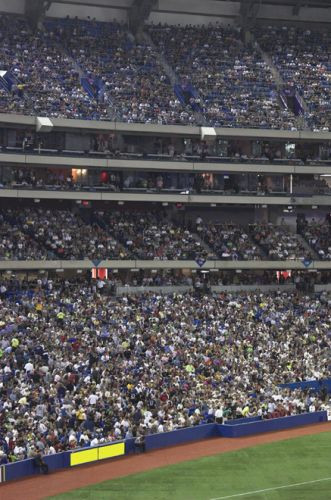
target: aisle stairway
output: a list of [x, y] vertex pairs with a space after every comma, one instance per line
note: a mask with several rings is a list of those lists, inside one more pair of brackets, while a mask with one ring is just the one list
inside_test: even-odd
[[300, 234], [297, 234], [297, 237], [300, 242], [310, 255], [312, 255], [313, 259], [319, 260], [320, 258], [318, 254], [314, 249], [314, 248], [310, 246], [306, 239]]
[[[180, 79], [176, 73], [173, 69], [169, 64], [165, 58], [159, 51], [158, 47], [154, 43], [152, 39], [148, 33], [144, 31], [139, 31], [136, 35], [136, 40], [139, 42], [146, 43], [151, 46], [157, 55], [158, 61], [164, 70], [165, 74], [169, 79], [172, 87], [177, 98], [182, 102], [183, 106], [186, 106], [184, 96], [182, 92]], [[200, 124], [205, 124], [205, 119], [201, 111], [199, 110], [197, 105], [192, 105], [192, 111], [195, 117], [195, 121]], [[192, 88], [192, 96], [197, 97], [197, 93]]]
[[201, 248], [207, 252], [208, 253], [208, 257], [209, 259], [213, 259], [217, 258], [217, 257], [212, 249], [204, 240], [199, 237], [199, 235], [192, 231], [192, 235], [194, 240], [198, 242], [201, 246]]
[[[284, 89], [288, 86], [288, 82], [284, 81], [278, 69], [274, 63], [271, 56], [266, 52], [262, 48], [252, 33], [250, 31], [249, 35], [249, 39], [258, 50], [260, 52], [261, 56], [264, 61], [269, 67], [278, 91], [280, 99], [285, 107], [289, 107], [285, 96], [284, 95]], [[300, 104], [304, 112], [294, 117], [297, 129], [307, 129], [309, 128], [305, 118], [305, 113], [308, 113], [308, 107], [304, 99], [298, 96]], [[291, 108], [290, 106], [290, 110], [293, 111]]]

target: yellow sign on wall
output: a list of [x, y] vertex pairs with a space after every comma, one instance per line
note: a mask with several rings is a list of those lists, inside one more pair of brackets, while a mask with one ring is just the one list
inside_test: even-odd
[[98, 448], [94, 448], [76, 452], [72, 452], [70, 456], [70, 465], [73, 466], [91, 462], [108, 458], [124, 455], [125, 453], [125, 443], [123, 442], [104, 446]]
[[70, 458], [70, 465], [72, 466], [86, 463], [98, 460], [98, 448], [93, 448], [87, 450], [76, 452], [71, 453]]
[[99, 454], [98, 458], [100, 459], [98, 460], [124, 455], [125, 453], [125, 444], [123, 443], [116, 443], [116, 444], [104, 446], [99, 448], [98, 450]]

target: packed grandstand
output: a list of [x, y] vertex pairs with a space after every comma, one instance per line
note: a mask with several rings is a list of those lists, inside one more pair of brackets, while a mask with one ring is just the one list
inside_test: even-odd
[[[305, 28], [269, 27], [256, 29], [254, 43], [244, 44], [241, 27], [214, 25], [192, 26], [148, 25], [142, 39], [135, 40], [124, 23], [74, 19], [50, 20], [44, 22], [37, 31], [32, 31], [26, 20], [2, 15], [0, 21], [2, 70], [8, 74], [2, 82], [0, 108], [2, 112], [29, 114], [41, 116], [106, 120], [115, 119], [128, 122], [168, 124], [207, 124], [212, 126], [269, 128], [295, 130], [298, 126], [295, 112], [278, 95], [292, 90], [297, 94], [298, 106], [302, 97], [306, 103], [304, 117], [312, 129], [330, 130], [330, 67], [328, 51], [331, 43], [329, 30], [314, 32]], [[268, 50], [282, 81], [281, 92], [277, 86], [270, 67], [261, 55], [264, 49]], [[169, 74], [162, 65], [162, 59], [171, 67], [170, 74], [175, 80], [175, 94]], [[277, 44], [271, 44], [276, 36]]]
[[[151, 12], [135, 26], [130, 15], [104, 19], [98, 15], [71, 15], [63, 4], [54, 15], [50, 1], [35, 23], [29, 12], [12, 12], [6, 7], [0, 19], [0, 465], [29, 458], [198, 425], [256, 416], [267, 419], [330, 409], [330, 395], [324, 381], [330, 379], [331, 289], [331, 235], [330, 32], [328, 23], [272, 19], [229, 19], [220, 15], [213, 21], [185, 22], [185, 13], [178, 13], [178, 23], [160, 12], [161, 20]], [[303, 383], [318, 380], [319, 390]], [[94, 13], [92, 1], [87, 12]]]

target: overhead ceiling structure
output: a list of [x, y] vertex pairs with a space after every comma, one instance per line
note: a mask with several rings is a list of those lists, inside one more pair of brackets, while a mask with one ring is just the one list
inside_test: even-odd
[[239, 20], [238, 20], [240, 25], [246, 28], [248, 28], [254, 24], [258, 13], [261, 2], [256, 0], [241, 0], [240, 8], [239, 13]]
[[25, 14], [32, 28], [36, 29], [39, 22], [42, 18], [51, 5], [52, 0], [25, 0]]
[[[198, 0], [64, 0], [14, 0], [21, 4], [31, 25], [35, 27], [45, 14], [54, 17], [77, 16], [83, 18], [94, 17], [99, 20], [110, 20], [115, 19], [128, 22], [132, 31], [136, 32], [146, 20], [157, 23], [162, 22], [179, 24], [213, 22], [235, 22], [248, 27], [255, 22], [287, 22], [319, 23], [323, 24], [331, 22], [331, 0], [206, 0], [202, 2]], [[0, 12], [2, 4], [6, 7], [4, 11], [10, 12], [9, 0], [0, 0]]]
[[158, 0], [133, 0], [133, 3], [129, 11], [128, 16], [129, 24], [131, 31], [135, 34], [143, 24], [148, 18], [152, 9], [156, 6]]
[[[255, 4], [256, 3], [268, 5], [291, 6], [296, 8], [299, 3], [299, 7], [306, 7], [327, 8], [331, 8], [331, 0], [255, 0]], [[238, 0], [214, 0], [221, 2], [232, 2]], [[242, 3], [248, 3], [252, 0], [242, 0]]]
[[[150, 0], [132, 0], [130, 1], [116, 0], [42, 0], [35, 0], [38, 2], [44, 4], [58, 3], [65, 4], [77, 4], [93, 6], [111, 6], [123, 9], [130, 9], [130, 4], [132, 7], [134, 3], [137, 7], [141, 4], [148, 4]], [[331, 8], [331, 0], [255, 0], [255, 3], [266, 5], [274, 5], [283, 6], [302, 7]], [[212, 0], [219, 2], [240, 2], [240, 0]], [[25, 0], [26, 5], [34, 2], [34, 0]], [[166, 9], [167, 6], [167, 0], [161, 2]], [[241, 0], [242, 3], [251, 3], [251, 0]], [[190, 4], [190, 0], [186, 0], [187, 7], [189, 8]], [[159, 0], [153, 0], [152, 3], [157, 4]], [[200, 9], [203, 11], [203, 2]], [[170, 1], [169, 6], [174, 4]], [[143, 10], [146, 7], [142, 6]]]

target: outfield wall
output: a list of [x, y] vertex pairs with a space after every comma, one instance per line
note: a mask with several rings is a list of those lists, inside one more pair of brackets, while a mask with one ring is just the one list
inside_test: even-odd
[[[326, 410], [317, 412], [267, 420], [263, 420], [259, 417], [243, 418], [222, 424], [210, 423], [173, 431], [146, 436], [146, 451], [217, 437], [227, 437], [232, 438], [282, 430], [328, 421]], [[43, 457], [51, 472], [56, 470], [88, 463], [93, 463], [105, 459], [127, 455], [135, 451], [134, 439], [124, 440], [93, 447], [67, 451]], [[0, 483], [33, 475], [40, 474], [39, 469], [35, 467], [33, 459], [28, 459], [0, 466]]]
[[291, 390], [297, 390], [295, 389], [305, 390], [309, 389], [309, 390], [318, 392], [322, 390], [323, 388], [329, 393], [331, 393], [331, 378], [327, 379], [316, 380], [296, 382], [282, 384], [278, 387], [287, 388]]
[[234, 420], [234, 425], [219, 425], [219, 436], [234, 438], [257, 434], [278, 431], [298, 427], [304, 425], [308, 425], [325, 421], [327, 420], [327, 412], [322, 412], [308, 413], [280, 418], [256, 421], [236, 425]]

